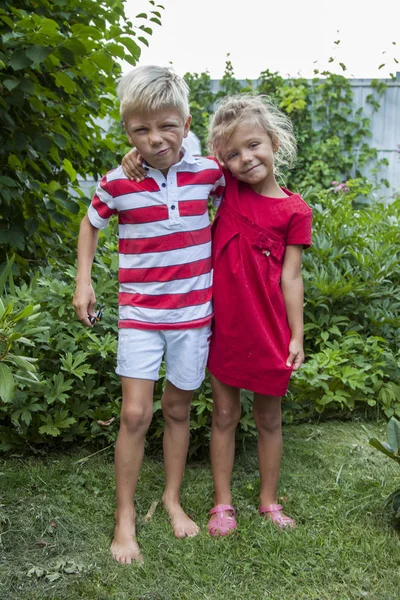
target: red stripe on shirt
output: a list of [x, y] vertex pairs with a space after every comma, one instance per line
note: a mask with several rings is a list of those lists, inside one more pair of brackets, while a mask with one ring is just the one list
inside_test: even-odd
[[137, 254], [157, 252], [162, 252], [194, 246], [206, 243], [211, 241], [211, 228], [208, 226], [200, 230], [185, 232], [181, 232], [150, 238], [141, 238], [137, 239], [127, 238], [119, 238], [119, 252], [125, 254]]
[[207, 184], [214, 184], [218, 179], [221, 175], [217, 169], [205, 169], [201, 171], [196, 173], [192, 172], [177, 172], [177, 186], [179, 187], [188, 185]]
[[131, 306], [145, 308], [166, 310], [173, 309], [177, 309], [204, 304], [211, 301], [212, 297], [212, 288], [210, 287], [205, 289], [195, 290], [185, 293], [172, 294], [150, 295], [134, 293], [119, 292], [119, 306]]
[[168, 211], [168, 207], [165, 205], [156, 205], [154, 206], [145, 207], [122, 211], [119, 214], [119, 224], [134, 224], [155, 222], [169, 219]]
[[108, 219], [113, 215], [117, 213], [118, 211], [114, 209], [110, 209], [108, 205], [105, 203], [95, 194], [93, 197], [92, 201], [92, 205], [102, 219]]
[[202, 215], [206, 213], [208, 209], [208, 204], [207, 200], [193, 200], [191, 201], [183, 201], [179, 202], [179, 212], [180, 216], [193, 216]]
[[101, 187], [107, 191], [111, 196], [115, 197], [132, 193], [149, 192], [155, 192], [160, 190], [160, 189], [156, 181], [150, 177], [146, 177], [142, 182], [137, 182], [127, 179], [116, 179], [107, 181], [106, 175], [100, 182]]
[[196, 261], [178, 265], [161, 267], [145, 268], [119, 269], [119, 283], [125, 283], [160, 282], [164, 282], [182, 279], [187, 279], [205, 274], [211, 272], [211, 257]]
[[169, 330], [184, 329], [199, 328], [208, 325], [211, 321], [214, 313], [211, 314], [201, 319], [197, 319], [183, 322], [165, 323], [156, 323], [139, 321], [131, 319], [118, 320], [118, 328], [129, 328], [149, 330]]

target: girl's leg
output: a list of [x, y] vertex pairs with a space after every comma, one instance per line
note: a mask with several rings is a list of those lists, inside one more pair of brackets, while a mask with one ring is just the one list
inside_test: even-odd
[[267, 396], [254, 393], [253, 414], [258, 433], [258, 455], [261, 486], [260, 493], [260, 505], [263, 506], [277, 503], [277, 488], [279, 477], [282, 452], [281, 400], [280, 397]]
[[170, 517], [175, 536], [179, 538], [188, 537], [193, 537], [199, 533], [199, 528], [182, 509], [180, 498], [180, 490], [188, 451], [189, 439], [190, 406], [193, 392], [179, 389], [168, 380], [162, 399], [162, 407], [165, 420], [165, 426], [163, 442], [165, 477], [166, 484], [163, 496], [163, 504]]
[[121, 412], [120, 427], [116, 445], [115, 456], [116, 496], [117, 506], [115, 514], [116, 523], [114, 537], [111, 547], [111, 551], [115, 559], [121, 563], [129, 564], [134, 560], [142, 561], [140, 550], [135, 537], [136, 532], [135, 527], [136, 513], [134, 503], [134, 497], [144, 454], [144, 445], [145, 435], [151, 422], [153, 410], [153, 397], [154, 381], [122, 377], [122, 394], [123, 398]]
[[[277, 487], [279, 478], [282, 450], [281, 398], [258, 394], [254, 394], [253, 411], [253, 415], [258, 432], [258, 451], [260, 478], [261, 483], [260, 492], [260, 507], [269, 507], [277, 504]], [[279, 509], [261, 513], [272, 520], [281, 527], [288, 526], [292, 527], [296, 524], [288, 517]]]
[[224, 384], [215, 377], [211, 375], [211, 379], [213, 395], [213, 409], [211, 439], [210, 446], [212, 471], [214, 484], [214, 504], [231, 504], [232, 500], [230, 486], [235, 450], [235, 431], [241, 415], [240, 394], [240, 389]]

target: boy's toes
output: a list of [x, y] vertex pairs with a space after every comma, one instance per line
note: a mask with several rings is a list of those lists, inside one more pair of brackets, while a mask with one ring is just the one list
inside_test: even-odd
[[122, 544], [114, 540], [111, 545], [110, 550], [115, 560], [121, 564], [130, 564], [134, 561], [139, 563], [143, 563], [143, 557], [139, 547], [135, 539], [133, 539]]
[[200, 528], [197, 525], [183, 510], [181, 506], [171, 507], [164, 505], [169, 515], [171, 522], [174, 534], [177, 538], [194, 537], [200, 532]]

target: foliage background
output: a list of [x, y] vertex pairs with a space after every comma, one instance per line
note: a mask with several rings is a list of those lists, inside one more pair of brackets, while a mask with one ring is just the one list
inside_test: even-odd
[[[0, 438], [3, 451], [18, 445], [95, 440], [100, 445], [113, 443], [118, 427], [120, 384], [114, 373], [116, 346], [117, 300], [117, 250], [115, 225], [101, 233], [93, 275], [97, 298], [107, 306], [103, 322], [88, 331], [76, 320], [71, 305], [74, 288], [77, 230], [89, 201], [81, 189], [78, 176], [94, 178], [113, 167], [127, 149], [119, 121], [114, 88], [120, 72], [119, 58], [134, 64], [154, 25], [159, 25], [162, 8], [150, 1], [150, 11], [138, 15], [134, 24], [124, 19], [123, 0], [33, 0], [26, 2], [0, 2], [0, 119], [2, 142], [0, 146], [1, 183], [0, 252]], [[354, 111], [350, 84], [346, 77], [327, 72], [317, 73], [313, 82], [301, 79], [288, 81], [266, 69], [259, 76], [257, 91], [268, 94], [293, 119], [299, 146], [297, 169], [285, 176], [285, 184], [302, 194], [314, 211], [313, 247], [304, 254], [306, 345], [307, 362], [293, 379], [283, 408], [286, 421], [355, 416], [400, 416], [399, 355], [400, 307], [400, 242], [398, 234], [400, 199], [388, 204], [379, 200], [380, 188], [388, 183], [380, 179], [377, 151], [369, 146], [370, 123], [360, 110]], [[191, 90], [192, 127], [205, 148], [208, 119], [216, 100], [227, 93], [249, 91], [253, 84], [237, 82], [229, 60], [218, 93], [211, 93], [208, 73], [185, 75]], [[199, 452], [207, 446], [213, 401], [208, 378], [194, 398], [191, 425], [191, 452]], [[157, 449], [163, 426], [160, 407], [164, 376], [156, 384], [151, 443]], [[251, 412], [251, 394], [242, 392], [243, 412], [238, 435], [242, 440], [255, 433]], [[377, 80], [368, 101], [376, 111], [386, 84]], [[364, 180], [359, 169], [371, 164], [371, 181]]]

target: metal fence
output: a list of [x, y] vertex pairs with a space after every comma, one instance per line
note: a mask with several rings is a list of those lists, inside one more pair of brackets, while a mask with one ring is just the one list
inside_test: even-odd
[[[371, 79], [352, 79], [350, 82], [354, 96], [354, 110], [362, 108], [364, 116], [370, 118], [372, 136], [369, 140], [370, 146], [377, 149], [379, 158], [387, 158], [388, 166], [382, 166], [378, 177], [386, 179], [389, 183], [389, 189], [381, 188], [382, 195], [389, 199], [400, 194], [400, 72], [398, 72], [395, 80], [382, 80], [387, 84], [387, 88], [380, 100], [380, 109], [374, 113], [373, 107], [366, 101], [367, 96], [374, 93]], [[213, 92], [218, 92], [220, 80], [211, 80], [211, 88]], [[363, 171], [364, 175], [368, 176], [374, 165], [368, 164]], [[253, 86], [257, 87], [257, 81], [253, 81]], [[247, 81], [242, 81], [243, 85], [247, 85]]]

